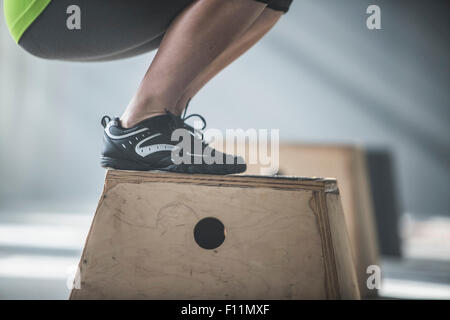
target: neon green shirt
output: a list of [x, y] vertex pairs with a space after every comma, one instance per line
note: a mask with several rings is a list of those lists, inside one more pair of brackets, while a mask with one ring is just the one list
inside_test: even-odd
[[28, 28], [35, 20], [44, 10], [51, 1], [52, 0], [4, 0], [4, 11], [5, 15], [6, 23], [13, 38], [18, 43], [23, 34]]

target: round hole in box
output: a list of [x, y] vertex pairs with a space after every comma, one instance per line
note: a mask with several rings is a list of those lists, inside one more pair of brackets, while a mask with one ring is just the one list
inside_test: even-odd
[[220, 246], [224, 242], [225, 238], [225, 228], [223, 224], [219, 219], [212, 217], [208, 217], [201, 220], [195, 225], [194, 230], [194, 238], [197, 244], [201, 247], [205, 249], [214, 249]]

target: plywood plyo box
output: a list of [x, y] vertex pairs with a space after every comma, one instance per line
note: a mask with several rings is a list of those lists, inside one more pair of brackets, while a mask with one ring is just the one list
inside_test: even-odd
[[[359, 291], [338, 189], [334, 179], [283, 178], [247, 176], [220, 176], [108, 170], [104, 188], [79, 265], [80, 269], [76, 282], [81, 286], [71, 292], [71, 299], [359, 299]], [[221, 238], [223, 242], [217, 247], [205, 249], [201, 236]], [[212, 217], [220, 222], [224, 229], [199, 228], [203, 220]]]
[[[325, 177], [337, 178], [343, 209], [354, 257], [361, 298], [368, 298], [376, 296], [376, 290], [369, 290], [366, 283], [368, 275], [366, 271], [369, 265], [379, 265], [378, 244], [368, 173], [364, 150], [358, 147], [350, 145], [299, 144], [298, 144], [281, 143], [279, 147], [279, 170], [278, 174], [290, 176]], [[262, 173], [268, 173], [260, 163], [248, 164], [247, 174], [258, 175]], [[236, 148], [237, 152], [249, 159], [248, 154], [252, 144], [248, 144], [242, 148]], [[218, 146], [219, 149], [225, 149]]]

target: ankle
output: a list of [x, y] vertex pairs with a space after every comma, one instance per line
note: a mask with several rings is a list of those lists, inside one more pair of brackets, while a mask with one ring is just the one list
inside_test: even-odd
[[174, 108], [175, 112], [174, 113], [178, 115], [181, 115], [187, 106], [187, 105], [191, 99], [190, 96], [186, 95], [183, 95], [178, 101]]
[[122, 127], [129, 128], [134, 126], [141, 121], [158, 115], [165, 114], [167, 109], [162, 102], [158, 101], [153, 98], [139, 99], [134, 97], [129, 104], [120, 119]]
[[167, 114], [166, 113], [166, 111], [156, 111], [152, 112], [148, 112], [138, 113], [129, 114], [125, 112], [120, 119], [121, 126], [124, 128], [130, 128], [134, 126], [140, 122], [147, 119], [161, 115]]

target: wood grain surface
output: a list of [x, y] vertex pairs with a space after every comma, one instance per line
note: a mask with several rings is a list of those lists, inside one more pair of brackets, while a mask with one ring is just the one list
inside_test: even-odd
[[[137, 172], [108, 170], [104, 189], [82, 254], [79, 277], [81, 288], [72, 290], [71, 299], [321, 299], [360, 298], [345, 224], [335, 179], [284, 178], [245, 176], [221, 176], [177, 174], [158, 172]], [[212, 250], [203, 249], [194, 241], [193, 230], [197, 222], [206, 217], [215, 217], [224, 224], [226, 236], [222, 245]]]

